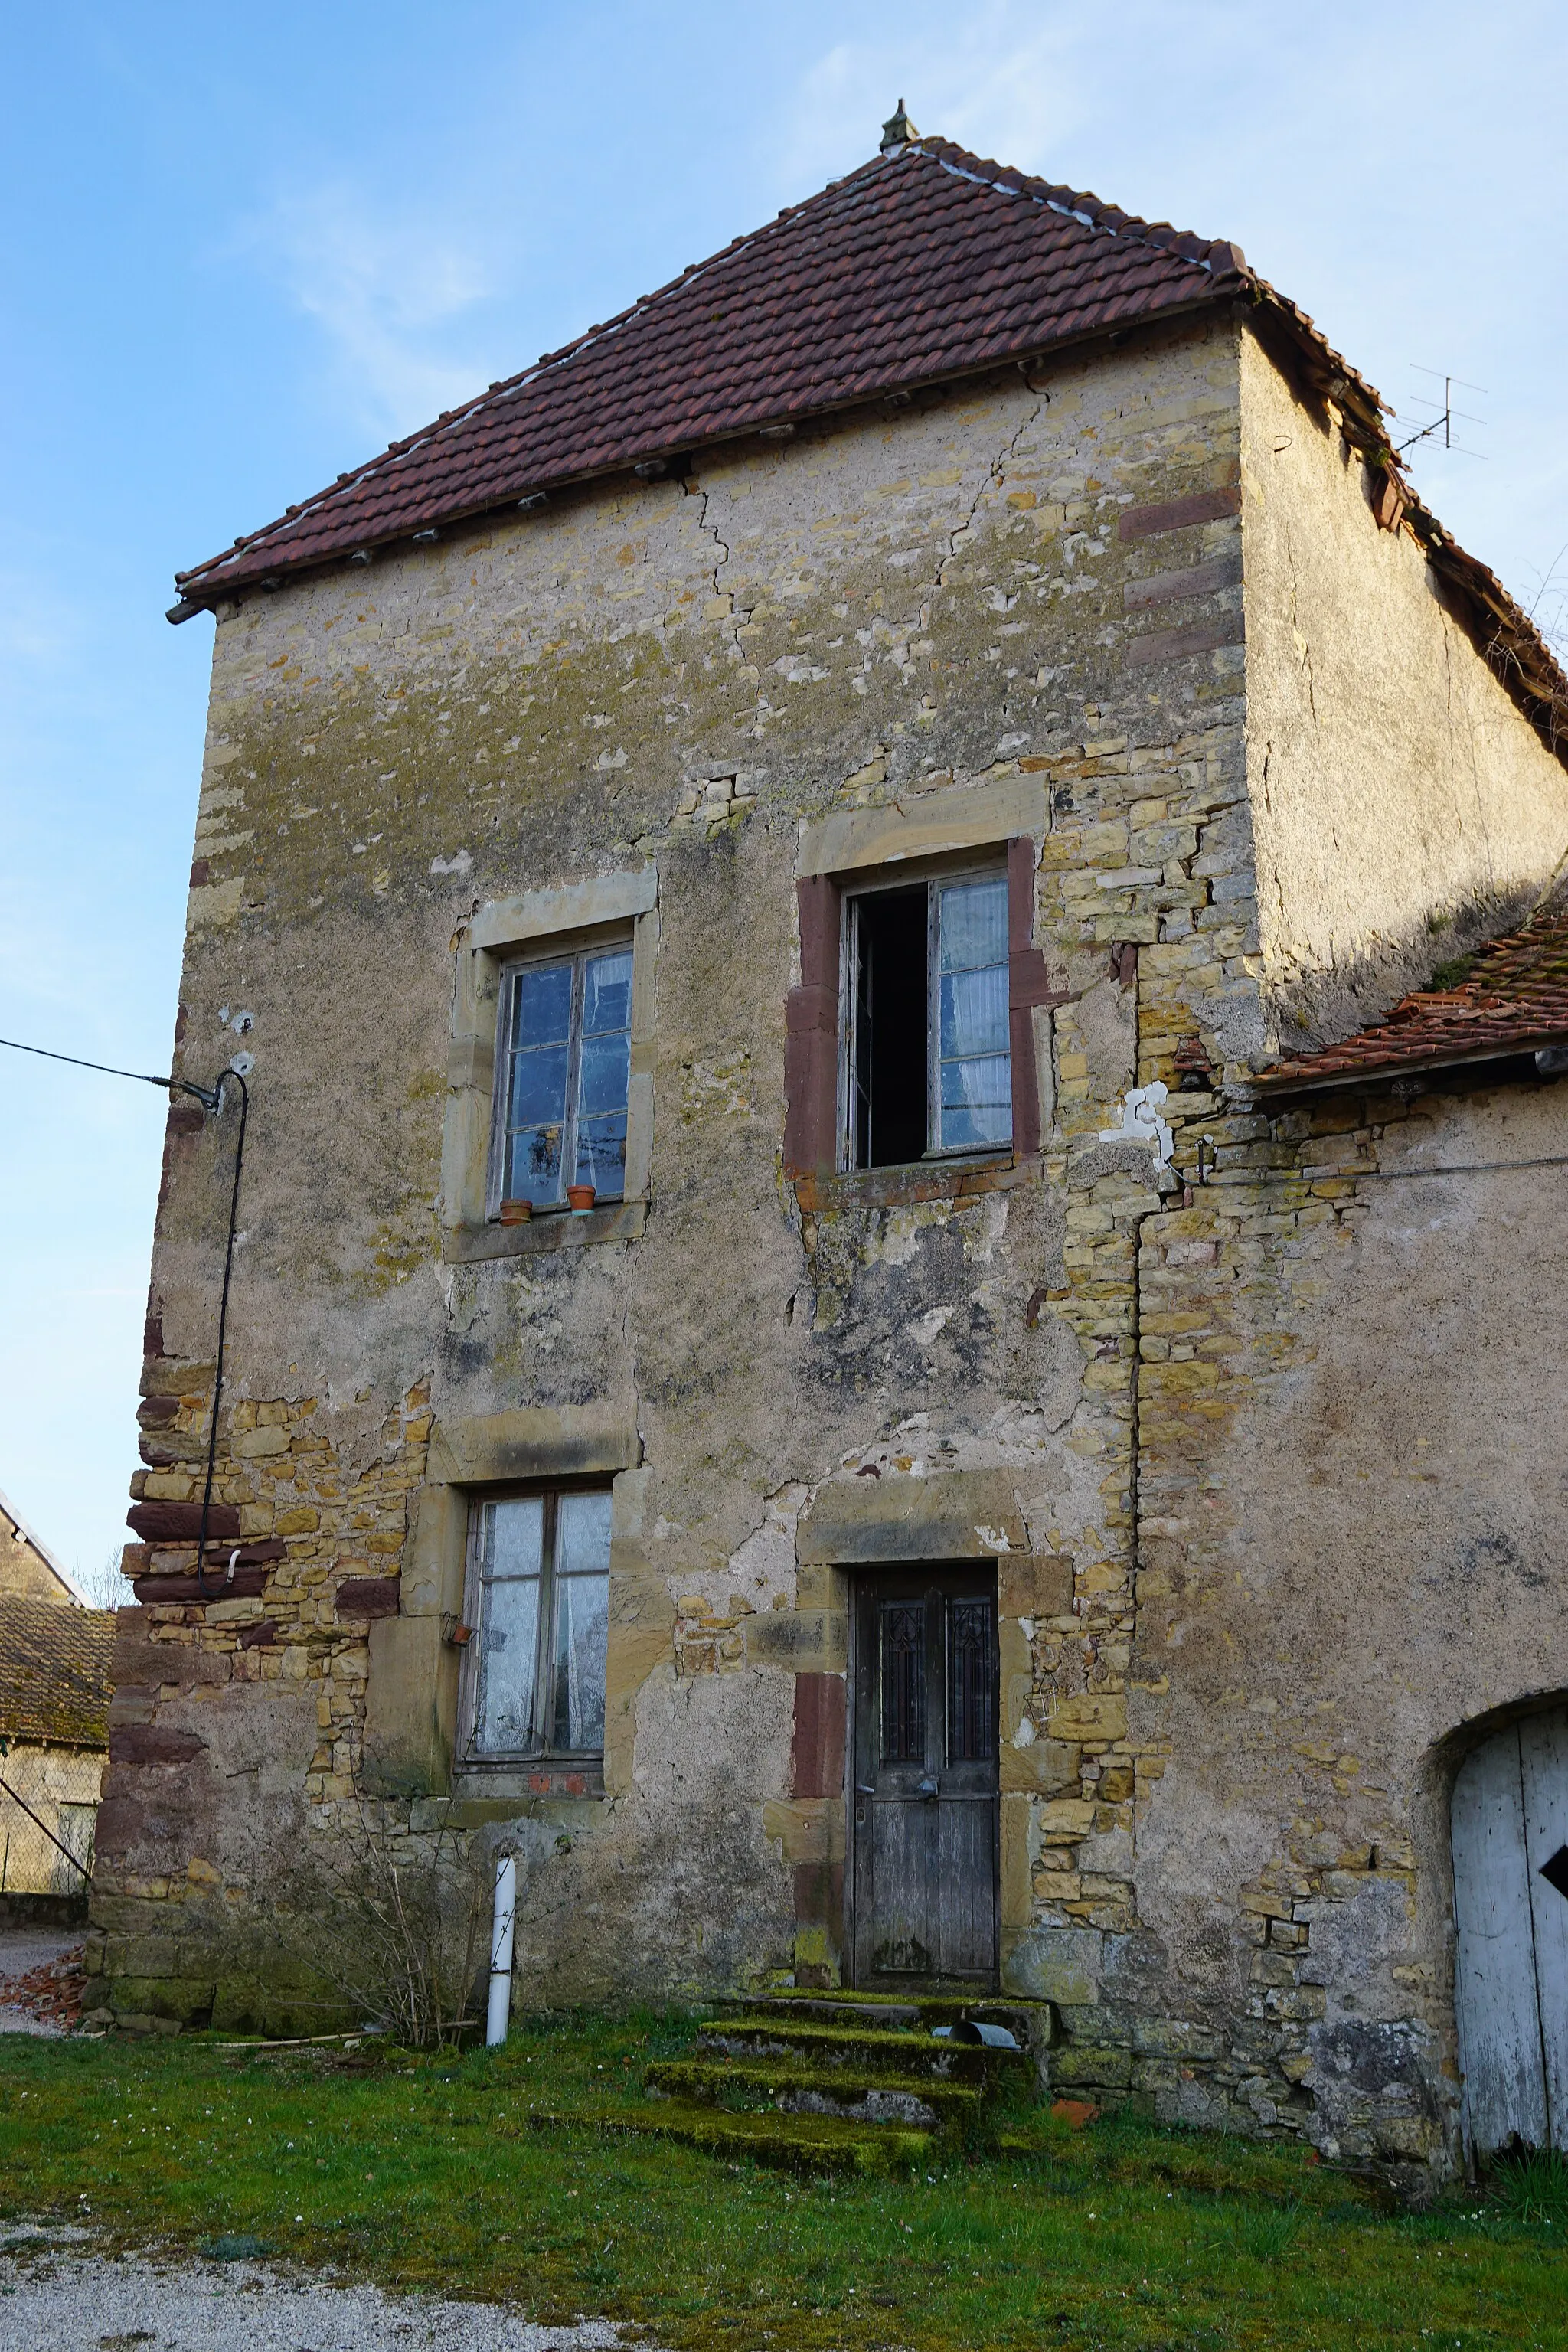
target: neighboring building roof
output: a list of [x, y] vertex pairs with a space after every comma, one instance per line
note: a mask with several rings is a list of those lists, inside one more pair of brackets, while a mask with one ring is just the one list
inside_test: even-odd
[[107, 1748], [116, 1613], [26, 1598], [0, 1597], [0, 1736], [11, 1740], [92, 1748]]
[[[42, 1596], [57, 1585], [58, 1601], [82, 1605], [85, 1598], [71, 1574], [26, 1521], [4, 1492], [0, 1490], [0, 1595], [21, 1589]], [[16, 1574], [16, 1555], [29, 1574], [19, 1588]]]
[[1440, 1070], [1453, 1066], [1515, 1055], [1568, 1044], [1568, 907], [1559, 905], [1537, 914], [1526, 925], [1460, 961], [1450, 985], [1411, 993], [1396, 1004], [1385, 1021], [1315, 1055], [1286, 1061], [1260, 1074], [1253, 1083], [1258, 1089], [1276, 1093], [1342, 1087], [1376, 1078]]
[[1292, 340], [1306, 380], [1340, 404], [1350, 429], [1398, 487], [1394, 504], [1461, 595], [1477, 643], [1536, 723], [1551, 733], [1551, 713], [1568, 713], [1568, 683], [1532, 624], [1489, 572], [1459, 551], [1409, 490], [1389, 449], [1380, 395], [1330, 347], [1310, 319], [1248, 268], [1239, 248], [1132, 217], [1094, 197], [983, 160], [943, 140], [910, 138], [529, 368], [405, 438], [275, 521], [177, 578], [176, 620], [230, 594], [603, 475], [668, 460], [703, 446], [1043, 354], [1075, 341], [1239, 297], [1266, 310]]

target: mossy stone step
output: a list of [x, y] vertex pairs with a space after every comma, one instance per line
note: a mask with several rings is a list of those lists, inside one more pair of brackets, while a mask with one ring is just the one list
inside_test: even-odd
[[961, 2135], [973, 2130], [982, 2111], [982, 2091], [972, 2085], [927, 2077], [906, 2077], [845, 2067], [809, 2069], [792, 2063], [762, 2064], [731, 2060], [716, 2063], [695, 2060], [658, 2062], [647, 2066], [645, 2081], [651, 2093], [709, 2105], [755, 2105], [755, 2111], [838, 2116], [847, 2120], [880, 2127], [906, 2126]]
[[804, 2065], [922, 2076], [979, 2084], [1032, 2066], [1028, 2052], [994, 2049], [933, 2037], [930, 2032], [823, 2024], [808, 2020], [742, 2013], [710, 2021], [700, 2031], [696, 2048], [704, 2055], [793, 2060]]
[[818, 2022], [891, 2031], [930, 2029], [935, 2025], [970, 2021], [1002, 2025], [1026, 2048], [1052, 2041], [1056, 2016], [1051, 2002], [990, 1996], [936, 1995], [918, 1996], [787, 1990], [769, 1995], [722, 2000], [714, 2005], [720, 2014], [810, 2020]]
[[528, 2120], [531, 2128], [588, 2126], [620, 2136], [657, 2137], [687, 2145], [719, 2158], [748, 2160], [773, 2168], [808, 2173], [851, 2173], [873, 2177], [921, 2165], [935, 2153], [936, 2134], [917, 2127], [858, 2123], [817, 2114], [732, 2113], [703, 2104], [650, 2099], [645, 2113], [620, 2108], [594, 2114], [531, 2112]]

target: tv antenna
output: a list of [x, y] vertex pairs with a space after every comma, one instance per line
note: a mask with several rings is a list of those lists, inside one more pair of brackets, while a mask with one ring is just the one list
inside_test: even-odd
[[1484, 428], [1489, 421], [1455, 408], [1451, 398], [1455, 388], [1485, 395], [1486, 388], [1412, 363], [1414, 372], [1442, 384], [1443, 397], [1441, 404], [1427, 395], [1411, 394], [1411, 405], [1436, 411], [1430, 421], [1395, 447], [1395, 456], [1402, 456], [1405, 451], [1441, 435], [1444, 449], [1468, 456], [1487, 463], [1484, 453], [1473, 449], [1456, 437], [1456, 427], [1464, 423]]

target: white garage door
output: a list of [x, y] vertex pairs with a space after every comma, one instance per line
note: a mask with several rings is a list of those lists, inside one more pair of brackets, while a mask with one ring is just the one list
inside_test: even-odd
[[1458, 1935], [1458, 2007], [1467, 2142], [1483, 2156], [1513, 2142], [1568, 2151], [1568, 1706], [1532, 1716], [1494, 1736], [1465, 1759], [1451, 1801]]

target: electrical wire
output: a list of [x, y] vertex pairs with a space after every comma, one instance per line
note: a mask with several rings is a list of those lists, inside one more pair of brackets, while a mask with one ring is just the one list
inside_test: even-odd
[[162, 1087], [179, 1087], [205, 1094], [206, 1090], [193, 1088], [184, 1081], [172, 1077], [155, 1076], [100, 1064], [17, 1041], [0, 1038], [0, 1046], [106, 1074], [119, 1076]]
[[[226, 1087], [232, 1081], [240, 1090], [240, 1109], [220, 1301], [214, 1393], [208, 1439], [195, 1569], [197, 1590], [204, 1601], [220, 1598], [223, 1588], [210, 1591], [205, 1580], [205, 1563], [216, 1464], [219, 1412], [223, 1385], [227, 1319], [242, 1166], [248, 1114], [248, 1090], [244, 1076], [232, 1066], [222, 1071], [210, 1089], [188, 1079], [134, 1072], [9, 1039], [0, 1038], [0, 1047], [194, 1096], [210, 1113], [220, 1113]], [[227, 1582], [232, 1577], [238, 1551], [230, 1557]]]

